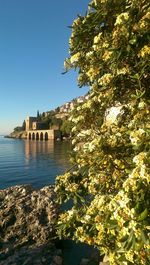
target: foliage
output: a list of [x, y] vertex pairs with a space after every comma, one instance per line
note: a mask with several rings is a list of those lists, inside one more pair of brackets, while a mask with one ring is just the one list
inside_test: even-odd
[[57, 119], [54, 115], [51, 119], [51, 124], [50, 122], [51, 126], [56, 126], [60, 127], [62, 124], [62, 119], [58, 118]]
[[26, 123], [24, 119], [22, 126], [22, 131], [25, 131], [26, 129]]
[[14, 128], [14, 132], [19, 132], [23, 131], [23, 130], [22, 126], [18, 126]]
[[60, 107], [58, 107], [55, 109], [55, 113], [59, 113], [60, 111]]
[[66, 71], [72, 68], [78, 69], [78, 80], [79, 86], [90, 85], [89, 98], [74, 110], [71, 120], [74, 125], [72, 131], [74, 135], [73, 143], [74, 147], [73, 161], [75, 166], [74, 170], [56, 178], [56, 189], [60, 201], [73, 200], [73, 208], [61, 214], [58, 224], [58, 232], [61, 237], [69, 237], [96, 246], [102, 253], [106, 253], [109, 257], [110, 264], [145, 264], [150, 264], [150, 90], [149, 86], [150, 78], [149, 62], [150, 58], [150, 37], [149, 33], [150, 23], [150, 3], [146, 0], [93, 0], [89, 6], [87, 14], [83, 17], [79, 16], [72, 25], [72, 34], [69, 42], [70, 46], [70, 56], [65, 62]]
[[25, 119], [22, 124], [22, 126], [18, 126], [14, 128], [14, 132], [20, 132], [25, 131], [26, 127], [26, 124]]
[[70, 136], [71, 135], [71, 131], [73, 126], [73, 123], [69, 120], [64, 120], [62, 123], [61, 128], [60, 126], [61, 133], [62, 131], [63, 136]]
[[41, 117], [40, 116], [39, 110], [37, 110], [37, 118]]
[[[62, 120], [55, 117], [56, 113], [57, 112], [52, 110], [50, 111], [49, 112], [45, 117], [45, 113], [41, 113], [43, 114], [39, 117], [41, 117], [41, 121], [45, 123], [45, 125], [49, 128], [51, 126], [58, 126], [60, 127], [62, 123]], [[57, 109], [58, 111], [58, 108]]]

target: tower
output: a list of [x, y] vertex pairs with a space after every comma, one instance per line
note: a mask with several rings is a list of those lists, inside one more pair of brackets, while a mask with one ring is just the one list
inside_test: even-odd
[[26, 131], [32, 130], [32, 122], [33, 122], [37, 121], [37, 117], [27, 117], [26, 122], [25, 120], [26, 124]]

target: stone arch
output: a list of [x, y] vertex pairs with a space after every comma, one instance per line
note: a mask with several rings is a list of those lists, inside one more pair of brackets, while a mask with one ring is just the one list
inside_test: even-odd
[[33, 133], [32, 136], [32, 140], [35, 140], [35, 133]]
[[45, 136], [45, 140], [48, 140], [48, 133], [46, 131]]
[[43, 132], [41, 132], [40, 135], [40, 140], [43, 140]]
[[31, 140], [31, 133], [29, 133], [28, 136], [29, 140]]
[[36, 136], [36, 140], [39, 140], [39, 133], [37, 131]]

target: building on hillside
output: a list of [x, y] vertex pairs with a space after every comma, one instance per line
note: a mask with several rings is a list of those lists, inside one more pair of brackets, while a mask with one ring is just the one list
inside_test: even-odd
[[32, 123], [37, 121], [37, 117], [27, 117], [26, 122], [25, 120], [26, 126], [26, 131], [32, 130]]
[[52, 125], [49, 129], [47, 125], [47, 124], [43, 122], [39, 122], [37, 117], [27, 117], [26, 122], [25, 120], [26, 124], [27, 139], [30, 140], [61, 140], [62, 136], [62, 134], [59, 127], [61, 127], [58, 125]]
[[48, 129], [46, 124], [43, 122], [39, 122], [37, 117], [27, 117], [26, 122], [25, 120], [26, 126], [26, 131], [33, 130], [43, 130]]
[[44, 122], [43, 122], [36, 121], [32, 122], [32, 130], [43, 130], [48, 129], [47, 126], [48, 125]]
[[60, 107], [60, 113], [68, 113], [73, 109], [74, 105], [74, 103], [72, 102], [68, 102], [66, 103]]
[[54, 116], [58, 119], [61, 119], [66, 120], [68, 117], [69, 113], [67, 113], [61, 112], [63, 113], [59, 113]]

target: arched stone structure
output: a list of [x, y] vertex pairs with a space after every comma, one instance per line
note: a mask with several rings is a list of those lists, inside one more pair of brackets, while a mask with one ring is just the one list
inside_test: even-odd
[[43, 140], [43, 132], [41, 132], [40, 135], [40, 140]]
[[39, 133], [37, 131], [36, 136], [36, 140], [39, 140]]
[[27, 139], [30, 140], [50, 140], [61, 139], [61, 134], [60, 130], [50, 129], [52, 130], [31, 130], [27, 131]]
[[45, 139], [47, 142], [48, 138], [48, 134], [49, 133], [45, 132]]
[[29, 136], [29, 140], [33, 139], [31, 137], [31, 133], [29, 133], [28, 138]]
[[35, 133], [33, 131], [32, 136], [32, 140], [35, 140]]

